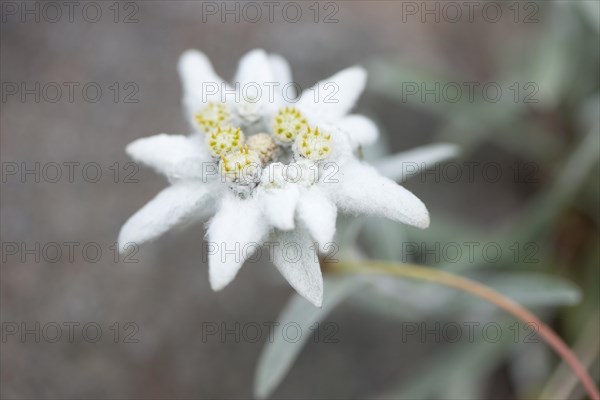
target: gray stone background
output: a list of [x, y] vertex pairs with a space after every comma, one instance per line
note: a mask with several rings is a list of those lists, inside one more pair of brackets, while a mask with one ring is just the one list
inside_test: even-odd
[[[117, 162], [123, 175], [127, 159], [123, 148], [134, 139], [162, 132], [177, 134], [188, 133], [181, 106], [181, 87], [176, 69], [177, 58], [187, 48], [197, 48], [208, 54], [221, 77], [232, 78], [240, 55], [256, 47], [285, 56], [292, 66], [295, 79], [303, 88], [352, 64], [370, 65], [373, 60], [399, 61], [417, 66], [430, 65], [441, 71], [459, 71], [464, 80], [485, 80], [494, 75], [501, 49], [519, 46], [519, 38], [529, 36], [535, 27], [502, 21], [497, 24], [402, 23], [398, 1], [337, 1], [336, 23], [315, 23], [309, 2], [300, 2], [305, 16], [297, 23], [286, 22], [276, 10], [274, 22], [222, 22], [212, 15], [204, 23], [201, 1], [137, 1], [135, 10], [120, 3], [120, 22], [113, 22], [112, 2], [97, 2], [104, 13], [97, 23], [89, 23], [81, 17], [82, 1], [76, 10], [73, 23], [63, 16], [59, 22], [22, 20], [9, 14], [1, 25], [1, 82], [97, 82], [104, 90], [99, 103], [85, 102], [77, 88], [74, 102], [22, 101], [14, 95], [1, 104], [1, 162], [33, 163], [96, 162], [102, 167], [103, 176], [97, 184], [84, 181], [77, 167], [73, 184], [64, 177], [58, 183], [9, 180], [1, 184], [2, 241], [30, 245], [56, 242], [100, 243], [103, 253], [99, 263], [85, 261], [78, 246], [72, 263], [64, 256], [56, 263], [11, 257], [1, 265], [1, 322], [52, 323], [79, 322], [74, 343], [62, 338], [58, 343], [10, 338], [1, 344], [1, 395], [6, 398], [251, 398], [254, 369], [265, 339], [257, 343], [202, 341], [201, 326], [206, 322], [242, 323], [274, 321], [292, 291], [270, 264], [254, 264], [243, 268], [237, 279], [222, 292], [213, 293], [208, 286], [207, 265], [202, 256], [203, 225], [197, 225], [173, 232], [139, 250], [139, 263], [114, 262], [111, 248], [124, 221], [166, 185], [165, 179], [144, 168], [135, 175], [139, 183], [114, 182], [110, 166]], [[310, 344], [278, 391], [277, 397], [361, 398], [376, 393], [411, 370], [425, 349], [401, 344], [393, 334], [394, 323], [343, 305], [331, 318], [341, 325], [339, 344]], [[443, 185], [438, 188], [414, 180], [406, 185], [437, 213], [458, 215], [480, 224], [501, 224], [522, 201], [522, 189], [509, 185], [465, 187]], [[387, 134], [390, 153], [429, 143], [440, 118], [422, 110], [394, 102], [367, 89], [356, 109], [373, 117]], [[139, 87], [136, 103], [114, 102], [109, 85], [133, 82]], [[102, 326], [102, 336], [96, 344], [81, 339], [81, 326], [91, 321]], [[123, 343], [126, 322], [136, 323], [138, 343]], [[505, 378], [500, 372], [490, 387], [502, 389]], [[113, 343], [112, 323], [120, 322], [118, 343]], [[134, 10], [137, 23], [121, 23], [122, 18]], [[34, 2], [15, 2], [20, 7], [34, 7]], [[499, 397], [506, 391], [491, 389]], [[321, 3], [321, 20], [327, 11]]]

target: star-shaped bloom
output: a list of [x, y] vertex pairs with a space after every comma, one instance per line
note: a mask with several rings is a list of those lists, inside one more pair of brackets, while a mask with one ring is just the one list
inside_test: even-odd
[[[333, 76], [342, 96], [338, 103], [321, 103], [302, 96], [295, 106], [286, 100], [263, 101], [250, 113], [246, 99], [224, 101], [214, 93], [206, 98], [206, 82], [223, 82], [214, 72], [207, 58], [198, 51], [188, 51], [181, 57], [180, 70], [184, 84], [184, 106], [196, 131], [188, 136], [162, 134], [136, 140], [127, 146], [126, 151], [134, 160], [150, 167], [168, 178], [170, 185], [130, 218], [123, 226], [119, 236], [120, 248], [125, 249], [128, 243], [141, 243], [154, 239], [177, 225], [193, 220], [206, 219], [209, 262], [209, 280], [213, 290], [221, 290], [233, 280], [244, 263], [262, 245], [269, 245], [271, 261], [290, 284], [303, 296], [318, 307], [322, 303], [323, 283], [318, 256], [334, 240], [337, 213], [368, 214], [423, 228], [429, 226], [429, 215], [425, 206], [415, 195], [354, 156], [354, 147], [365, 142], [360, 129], [370, 130], [369, 136], [378, 132], [366, 118], [348, 114], [364, 87], [364, 71], [356, 66]], [[260, 49], [243, 56], [234, 82], [284, 82], [291, 80], [286, 62], [279, 56], [268, 56]], [[426, 151], [417, 156], [432, 161], [431, 153]]]

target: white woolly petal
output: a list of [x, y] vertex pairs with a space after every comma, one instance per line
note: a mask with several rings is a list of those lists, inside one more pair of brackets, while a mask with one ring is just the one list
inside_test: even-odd
[[358, 161], [353, 161], [341, 166], [335, 177], [340, 181], [336, 183], [321, 183], [320, 187], [327, 192], [341, 211], [352, 213], [364, 213], [376, 215], [421, 228], [429, 227], [429, 214], [424, 204], [412, 193], [393, 181], [380, 175], [374, 168]]
[[[277, 107], [275, 98], [271, 99], [270, 94], [272, 90], [269, 86], [276, 82], [267, 53], [261, 49], [255, 49], [245, 54], [241, 59], [233, 82], [239, 83], [239, 89], [243, 95], [252, 97], [257, 96], [257, 103], [264, 107], [264, 112], [271, 114]], [[256, 88], [258, 84], [260, 89]]]
[[135, 161], [143, 164], [152, 168], [157, 172], [166, 175], [170, 180], [193, 179], [211, 180], [218, 176], [218, 170], [213, 164], [200, 135], [187, 136], [179, 135], [168, 135], [163, 133], [153, 136], [135, 140], [126, 147], [126, 153]]
[[304, 191], [301, 196], [298, 205], [298, 219], [303, 222], [314, 240], [318, 243], [321, 250], [326, 251], [328, 244], [332, 242], [335, 233], [336, 225], [337, 208], [329, 198], [318, 188], [318, 187], [314, 186]]
[[314, 123], [323, 120], [332, 120], [343, 116], [348, 113], [355, 104], [365, 87], [366, 81], [366, 72], [362, 67], [354, 66], [341, 71], [327, 79], [321, 81], [311, 88], [304, 91], [296, 106], [308, 116]]
[[372, 120], [364, 116], [352, 114], [342, 118], [337, 123], [338, 127], [345, 133], [348, 135], [351, 144], [354, 150], [359, 146], [364, 146], [372, 144], [377, 140], [379, 133], [378, 128]]
[[281, 56], [277, 54], [269, 54], [268, 58], [272, 69], [274, 78], [278, 85], [275, 89], [276, 97], [280, 102], [279, 104], [283, 105], [284, 101], [289, 101], [295, 99], [297, 95], [296, 89], [294, 85], [288, 85], [293, 82], [292, 77], [291, 69], [288, 62]]
[[245, 54], [240, 60], [234, 81], [240, 83], [241, 87], [249, 83], [257, 83], [263, 86], [265, 82], [274, 82], [275, 80], [269, 59], [267, 53], [261, 49], [254, 49]]
[[421, 171], [431, 167], [437, 163], [455, 157], [460, 153], [460, 149], [457, 145], [445, 143], [424, 146], [408, 151], [389, 156], [374, 163], [374, 165], [381, 174], [395, 181], [403, 181], [417, 174]]
[[281, 230], [289, 230], [294, 229], [295, 225], [294, 221], [296, 206], [299, 196], [299, 191], [297, 186], [292, 184], [288, 184], [281, 188], [276, 188], [261, 190], [257, 195], [259, 199], [263, 213], [269, 224], [274, 227]]
[[273, 236], [273, 240], [276, 244], [273, 252], [273, 261], [278, 270], [296, 291], [317, 307], [321, 307], [323, 295], [323, 281], [320, 267], [314, 247], [310, 237], [305, 229], [295, 229], [295, 230], [284, 232], [278, 232]]
[[230, 193], [226, 193], [216, 214], [210, 222], [207, 229], [209, 256], [209, 279], [212, 289], [216, 291], [221, 290], [233, 280], [246, 259], [252, 255], [260, 245], [268, 232], [267, 226], [262, 219], [262, 214], [256, 198], [240, 199]]
[[181, 181], [165, 189], [127, 220], [120, 232], [118, 240], [120, 251], [125, 251], [128, 243], [140, 244], [158, 237], [173, 227], [181, 224], [190, 219], [195, 219], [196, 214], [202, 213], [203, 208], [210, 207], [213, 199], [212, 187], [196, 181]]
[[186, 50], [180, 57], [178, 65], [179, 72], [182, 83], [184, 96], [183, 103], [186, 110], [186, 114], [191, 123], [194, 123], [193, 115], [203, 108], [207, 102], [221, 102], [221, 90], [226, 87], [226, 83], [215, 72], [210, 61], [206, 55], [197, 50]]

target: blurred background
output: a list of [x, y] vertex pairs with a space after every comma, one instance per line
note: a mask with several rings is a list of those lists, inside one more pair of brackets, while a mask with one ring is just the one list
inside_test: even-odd
[[[530, 328], [477, 299], [438, 286], [391, 278], [364, 281], [326, 277], [326, 307], [319, 311], [297, 297], [270, 263], [249, 264], [226, 290], [215, 294], [209, 288], [202, 224], [171, 232], [127, 257], [116, 255], [114, 243], [124, 221], [168, 184], [162, 177], [129, 163], [123, 148], [133, 140], [158, 133], [187, 134], [181, 103], [182, 90], [176, 68], [178, 56], [189, 47], [206, 52], [220, 76], [231, 80], [241, 55], [255, 47], [283, 55], [291, 64], [295, 80], [303, 89], [349, 65], [361, 64], [370, 72], [366, 91], [355, 110], [376, 120], [383, 134], [378, 144], [363, 151], [367, 160], [437, 142], [459, 144], [462, 154], [403, 183], [429, 206], [432, 227], [421, 232], [376, 218], [339, 218], [340, 257], [363, 257], [432, 266], [473, 278], [520, 302], [550, 324], [577, 353], [598, 384], [600, 224], [599, 38], [600, 12], [598, 1], [456, 2], [346, 1], [322, 2], [275, 2], [272, 14], [262, 1], [251, 9], [241, 2], [147, 1], [123, 2], [74, 2], [73, 9], [59, 2], [1, 1], [1, 90], [1, 311], [0, 394], [7, 399], [80, 398], [249, 398], [271, 394], [275, 398], [586, 398], [568, 370]], [[287, 319], [305, 328], [299, 342], [268, 337], [268, 324]], [[263, 333], [254, 341], [256, 325]]]

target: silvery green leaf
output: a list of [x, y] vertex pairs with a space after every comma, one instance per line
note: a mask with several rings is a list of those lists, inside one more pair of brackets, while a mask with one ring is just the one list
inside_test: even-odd
[[436, 287], [418, 282], [406, 280], [391, 279], [387, 276], [378, 276], [375, 275], [367, 277], [370, 284], [366, 289], [356, 293], [350, 300], [354, 306], [358, 307], [387, 319], [404, 320], [421, 320], [435, 307], [433, 303], [439, 304], [438, 299], [449, 293], [450, 289]]
[[577, 304], [581, 298], [581, 291], [576, 285], [569, 281], [558, 276], [539, 273], [524, 273], [517, 272], [513, 273], [502, 273], [486, 279], [483, 283], [519, 303], [528, 307], [547, 306], [561, 306]]
[[[295, 295], [283, 310], [278, 320], [279, 324], [274, 329], [272, 342], [267, 342], [260, 356], [255, 374], [254, 393], [257, 398], [267, 398], [278, 385], [288, 372], [307, 341], [311, 337], [310, 333], [312, 325], [322, 320], [341, 302], [357, 290], [355, 289], [364, 284], [363, 280], [355, 276], [343, 276], [334, 278], [328, 278], [324, 280], [325, 288], [322, 308], [318, 309], [299, 296]], [[300, 327], [302, 333], [298, 341], [286, 341], [283, 330], [289, 323]]]
[[580, 23], [574, 12], [574, 7], [569, 7], [559, 2], [554, 2], [548, 10], [546, 28], [540, 36], [538, 43], [532, 45], [536, 50], [534, 55], [531, 59], [530, 69], [528, 73], [529, 78], [523, 77], [536, 85], [538, 90], [534, 97], [538, 100], [541, 106], [549, 108], [555, 107], [571, 85], [572, 78], [577, 72], [574, 61], [581, 50], [575, 42], [579, 40], [577, 36]]
[[575, 1], [570, 3], [571, 6], [580, 8], [581, 11], [585, 18], [589, 19], [588, 20], [596, 30], [596, 31], [600, 32], [600, 2], [594, 1]]
[[[485, 302], [469, 294], [460, 292], [448, 287], [401, 278], [384, 276], [369, 276], [370, 290], [360, 293], [353, 298], [354, 302], [379, 314], [393, 319], [419, 318], [429, 315], [472, 315], [476, 311], [483, 316], [501, 312], [495, 305]], [[511, 272], [503, 272], [475, 279], [480, 282], [526, 307], [553, 307], [577, 304], [580, 299], [580, 290], [572, 283], [562, 278], [541, 273]]]

